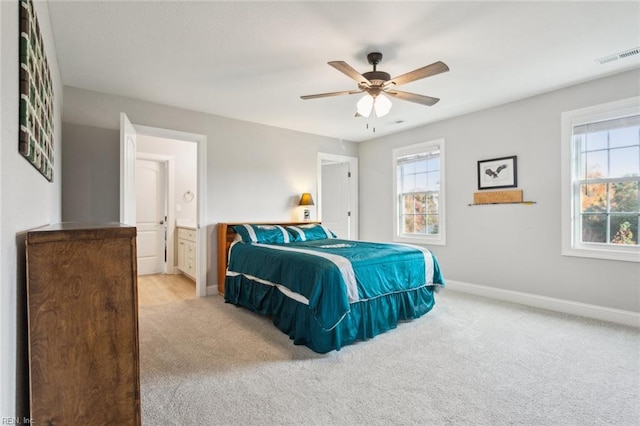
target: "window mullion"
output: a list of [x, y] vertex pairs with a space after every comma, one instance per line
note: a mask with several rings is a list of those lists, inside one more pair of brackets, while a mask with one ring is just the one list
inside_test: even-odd
[[[611, 234], [610, 236], [611, 225], [610, 218], [611, 220], [610, 201], [610, 183], [605, 183], [606, 209], [605, 208], [606, 213], [605, 220], [606, 225], [605, 232], [605, 244], [609, 244], [611, 241]], [[610, 156], [611, 142], [610, 133], [611, 132], [607, 131], [606, 136], [606, 141], [607, 148], [606, 153], [607, 163], [607, 172], [606, 176], [609, 177], [611, 174], [611, 154]]]
[[605, 243], [611, 243], [611, 202], [610, 189], [610, 185], [611, 184], [607, 183], [605, 192], [606, 196], [606, 232]]
[[578, 180], [574, 182], [574, 188], [572, 193], [573, 197], [572, 198], [572, 219], [572, 240], [576, 242], [582, 243], [582, 227], [583, 217], [581, 205], [581, 187], [582, 181]]

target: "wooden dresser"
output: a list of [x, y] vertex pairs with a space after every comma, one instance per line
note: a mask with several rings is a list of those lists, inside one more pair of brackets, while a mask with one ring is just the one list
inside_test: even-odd
[[141, 425], [140, 404], [136, 253], [136, 228], [117, 224], [91, 225], [64, 223], [36, 229], [28, 232], [26, 242], [30, 388], [30, 406], [32, 423], [39, 425]]

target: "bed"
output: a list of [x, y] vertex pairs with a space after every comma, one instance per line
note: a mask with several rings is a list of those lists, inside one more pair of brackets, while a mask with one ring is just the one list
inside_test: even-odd
[[218, 276], [219, 290], [227, 302], [270, 317], [275, 326], [290, 337], [295, 344], [305, 345], [315, 352], [325, 353], [360, 340], [367, 340], [396, 327], [400, 321], [416, 319], [430, 311], [435, 303], [434, 294], [445, 285], [437, 260], [428, 249], [409, 245], [368, 242], [339, 239], [319, 222], [290, 222], [286, 223], [218, 223]]

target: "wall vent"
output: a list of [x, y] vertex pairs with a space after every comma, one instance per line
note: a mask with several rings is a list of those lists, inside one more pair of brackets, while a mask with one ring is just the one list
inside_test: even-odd
[[600, 64], [604, 64], [621, 59], [640, 54], [640, 46], [635, 48], [631, 49], [612, 55], [596, 59], [596, 62]]

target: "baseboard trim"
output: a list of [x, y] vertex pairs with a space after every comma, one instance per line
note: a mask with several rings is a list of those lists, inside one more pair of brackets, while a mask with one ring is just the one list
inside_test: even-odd
[[508, 290], [451, 280], [446, 280], [446, 288], [460, 292], [482, 296], [555, 311], [602, 320], [636, 327], [640, 327], [640, 313], [616, 309], [555, 298]]
[[206, 296], [218, 295], [218, 287], [216, 286], [207, 286], [206, 289]]

